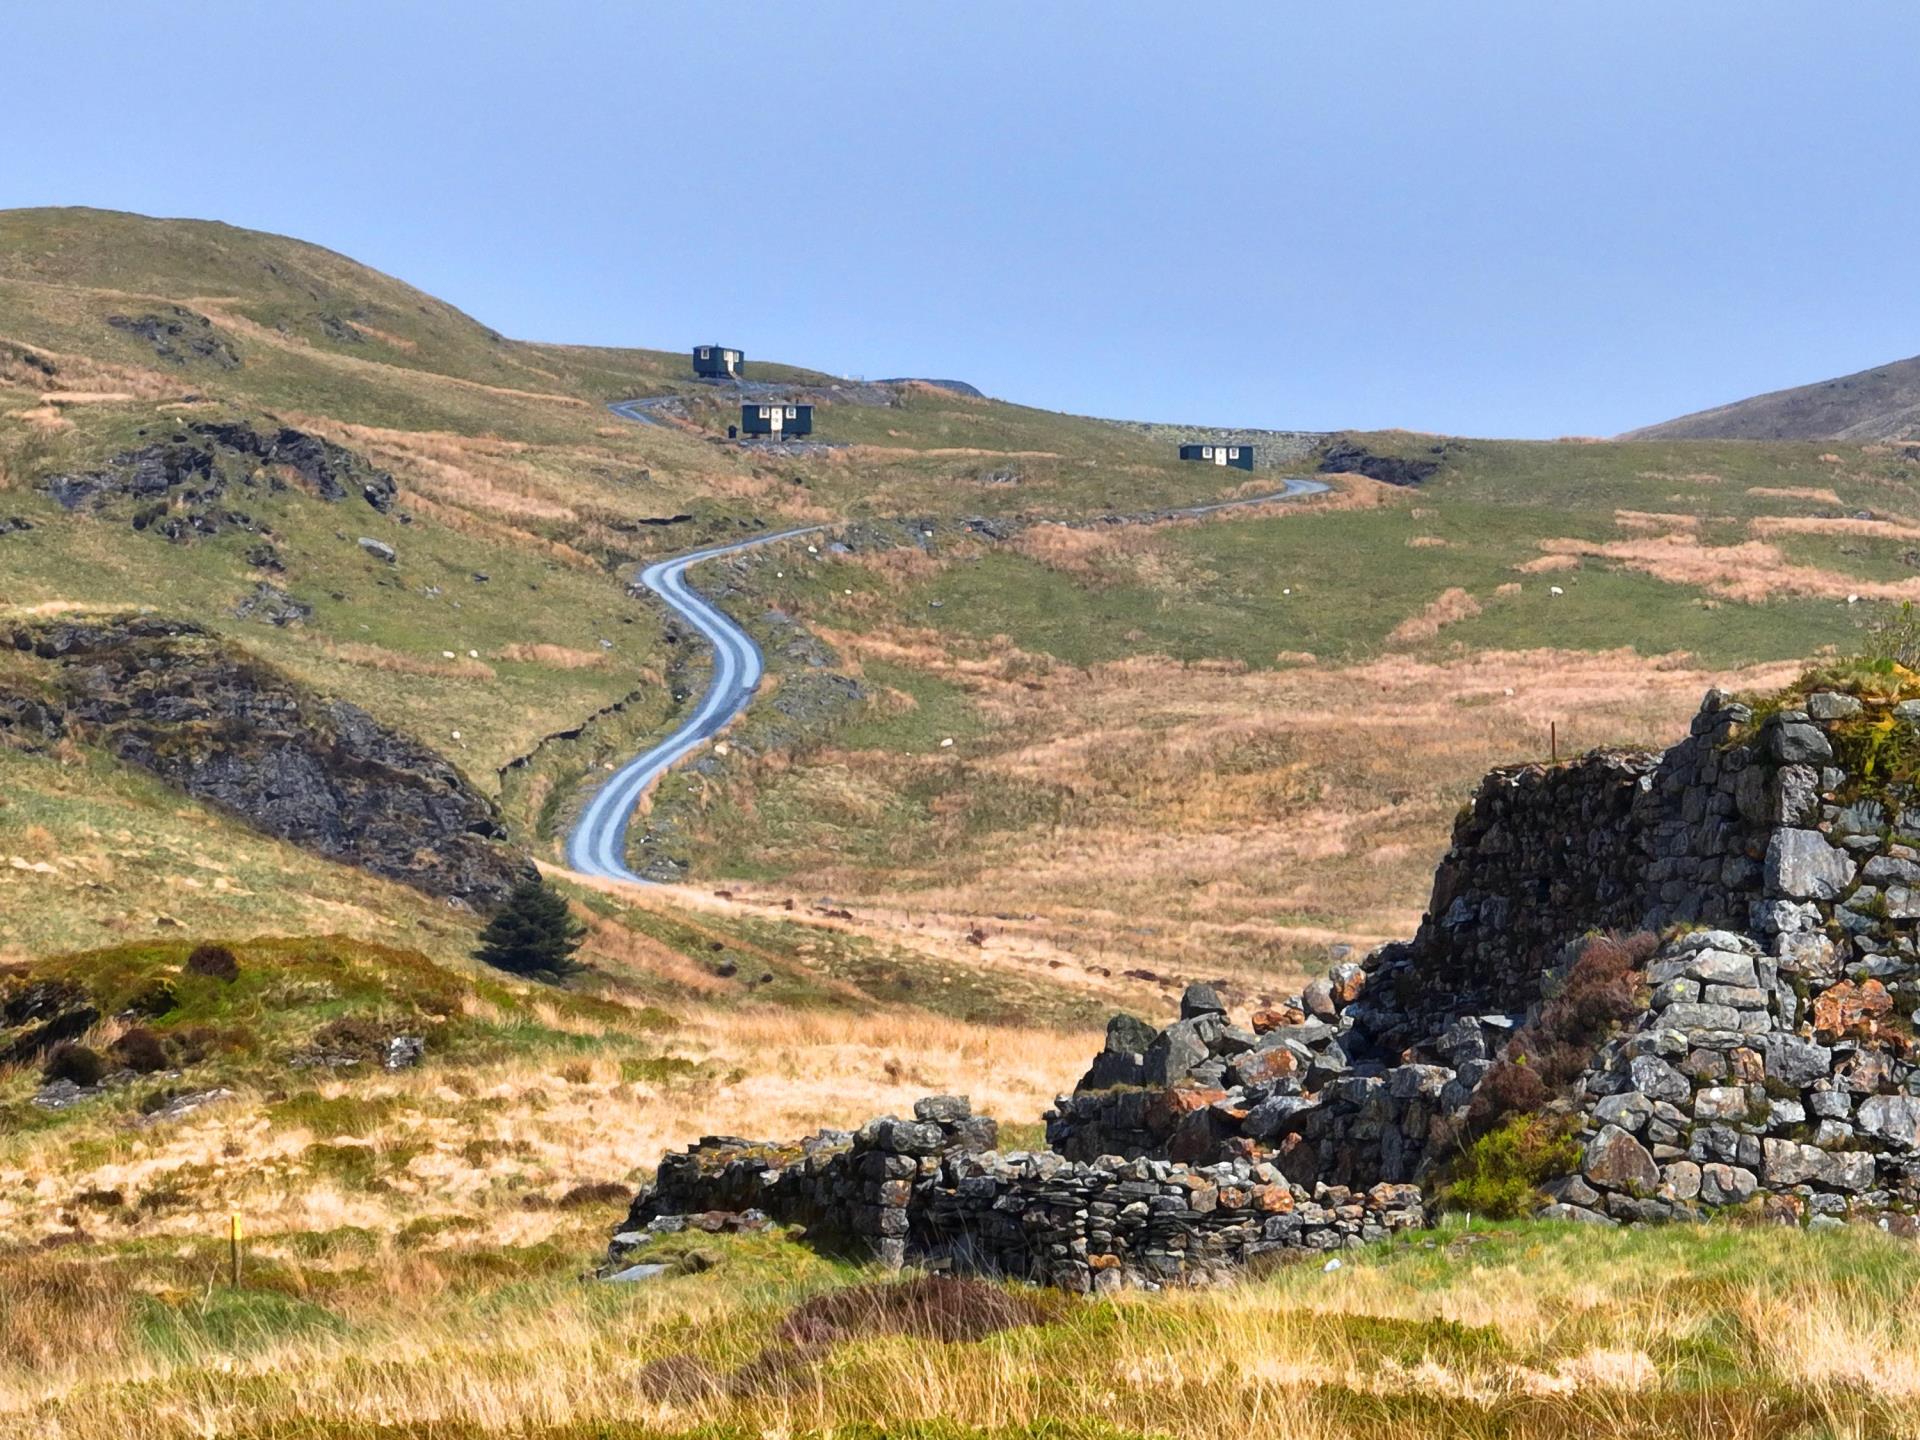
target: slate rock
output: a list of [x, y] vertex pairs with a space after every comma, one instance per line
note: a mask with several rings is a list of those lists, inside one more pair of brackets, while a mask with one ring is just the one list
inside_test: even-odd
[[1855, 1121], [1860, 1131], [1904, 1150], [1920, 1149], [1920, 1096], [1900, 1095], [1870, 1095], [1861, 1101], [1855, 1115]]
[[1743, 1203], [1752, 1197], [1758, 1186], [1757, 1177], [1747, 1168], [1719, 1163], [1709, 1163], [1701, 1165], [1701, 1180], [1699, 1198], [1708, 1205], [1733, 1205]]
[[1196, 982], [1185, 987], [1180, 1004], [1180, 1015], [1183, 1020], [1190, 1020], [1203, 1015], [1225, 1015], [1227, 1007], [1214, 986], [1201, 982]]
[[1848, 855], [1832, 846], [1820, 832], [1807, 829], [1777, 829], [1772, 835], [1765, 856], [1764, 883], [1769, 896], [1808, 900], [1831, 900], [1840, 898], [1853, 878], [1856, 865]]
[[1819, 763], [1833, 758], [1833, 750], [1824, 732], [1816, 726], [1803, 723], [1787, 723], [1770, 727], [1767, 738], [1768, 751], [1773, 759], [1783, 764]]

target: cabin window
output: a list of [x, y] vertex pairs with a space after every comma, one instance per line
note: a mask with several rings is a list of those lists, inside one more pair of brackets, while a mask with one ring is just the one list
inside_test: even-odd
[[1202, 449], [1202, 459], [1213, 459], [1213, 448], [1209, 446]]
[[1238, 447], [1231, 447], [1228, 452], [1229, 459], [1236, 459], [1240, 458], [1240, 451]]
[[758, 412], [761, 419], [770, 419], [770, 411], [768, 407], [760, 407]]
[[698, 353], [700, 359], [706, 359], [710, 358], [710, 349], [707, 347], [701, 347]]
[[797, 419], [797, 407], [787, 407], [785, 414], [787, 419]]

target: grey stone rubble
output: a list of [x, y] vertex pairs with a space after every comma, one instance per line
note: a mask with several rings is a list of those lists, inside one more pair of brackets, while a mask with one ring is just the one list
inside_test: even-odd
[[917, 1102], [914, 1119], [876, 1118], [856, 1133], [825, 1131], [788, 1147], [714, 1136], [662, 1161], [656, 1183], [640, 1194], [609, 1253], [609, 1272], [625, 1270], [649, 1236], [693, 1224], [717, 1229], [717, 1217], [770, 1218], [804, 1226], [810, 1239], [870, 1255], [896, 1266], [910, 1259], [929, 1266], [1014, 1275], [1078, 1291], [1200, 1282], [1220, 1277], [1266, 1250], [1338, 1250], [1424, 1223], [1425, 1213], [1413, 1187], [1382, 1185], [1363, 1193], [1325, 1186], [1309, 1191], [1290, 1185], [1271, 1164], [1238, 1160], [1200, 1167], [1142, 1157], [1078, 1162], [1049, 1152], [997, 1152], [995, 1122], [973, 1115], [965, 1098], [940, 1095]]
[[1046, 1115], [1047, 1153], [998, 1156], [987, 1144], [887, 1119], [851, 1137], [816, 1137], [796, 1179], [744, 1142], [703, 1142], [698, 1158], [670, 1157], [633, 1216], [756, 1205], [779, 1218], [840, 1226], [895, 1263], [909, 1255], [1074, 1286], [1206, 1277], [1275, 1245], [1314, 1248], [1355, 1243], [1425, 1220], [1419, 1191], [1460, 1148], [1476, 1094], [1574, 961], [1587, 935], [1651, 930], [1669, 937], [1639, 976], [1646, 1002], [1551, 1103], [1579, 1141], [1580, 1168], [1548, 1185], [1543, 1214], [1592, 1224], [1697, 1219], [1732, 1205], [1815, 1227], [1857, 1220], [1916, 1234], [1920, 1194], [1920, 792], [1908, 778], [1868, 772], [1861, 736], [1920, 726], [1920, 701], [1891, 706], [1828, 692], [1762, 718], [1710, 691], [1686, 739], [1663, 754], [1598, 752], [1560, 766], [1518, 766], [1490, 774], [1458, 822], [1418, 935], [1334, 968], [1291, 1003], [1256, 1012], [1243, 1027], [1211, 986], [1189, 986], [1178, 1019], [1164, 1028], [1116, 1015], [1085, 1077]]

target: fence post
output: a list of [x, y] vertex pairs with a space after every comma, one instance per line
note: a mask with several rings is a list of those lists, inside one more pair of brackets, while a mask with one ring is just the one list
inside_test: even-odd
[[229, 1248], [230, 1252], [230, 1283], [233, 1288], [240, 1288], [242, 1271], [241, 1258], [242, 1223], [239, 1215], [235, 1213], [230, 1218]]

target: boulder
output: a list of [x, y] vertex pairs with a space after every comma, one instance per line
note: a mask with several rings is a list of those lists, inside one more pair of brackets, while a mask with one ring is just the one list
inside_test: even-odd
[[1148, 1048], [1144, 1058], [1144, 1083], [1151, 1086], [1172, 1086], [1186, 1078], [1193, 1069], [1207, 1061], [1211, 1056], [1208, 1038], [1218, 1023], [1216, 1019], [1211, 1027], [1204, 1019], [1178, 1021], [1159, 1034]]
[[1588, 1144], [1583, 1157], [1582, 1172], [1588, 1181], [1601, 1188], [1650, 1193], [1659, 1184], [1659, 1170], [1645, 1147], [1628, 1132], [1616, 1125], [1604, 1125]]
[[1629, 1063], [1630, 1082], [1634, 1090], [1652, 1100], [1678, 1104], [1687, 1100], [1692, 1092], [1692, 1086], [1688, 1079], [1670, 1064], [1654, 1055], [1640, 1055]]
[[1338, 1008], [1335, 1002], [1331, 978], [1322, 976], [1309, 983], [1301, 992], [1301, 1004], [1310, 1016], [1330, 1024], [1338, 1020]]
[[1920, 1149], [1920, 1097], [1904, 1094], [1891, 1095], [1869, 1095], [1860, 1102], [1854, 1118], [1859, 1130], [1903, 1150]]
[[1744, 1203], [1754, 1195], [1758, 1184], [1757, 1179], [1751, 1171], [1743, 1167], [1717, 1163], [1708, 1163], [1701, 1166], [1699, 1199], [1709, 1205], [1731, 1205]]
[[1225, 1015], [1227, 1008], [1215, 987], [1204, 982], [1196, 982], [1185, 987], [1180, 1004], [1180, 1015], [1182, 1020], [1190, 1020], [1205, 1015]]
[[1893, 1010], [1893, 1000], [1879, 980], [1870, 978], [1858, 983], [1847, 979], [1831, 986], [1814, 999], [1812, 1007], [1813, 1026], [1817, 1034], [1832, 1039], [1871, 1033]]
[[1768, 896], [1807, 900], [1831, 900], [1840, 898], [1853, 878], [1856, 863], [1844, 852], [1834, 847], [1817, 830], [1784, 828], [1773, 831], [1764, 861], [1764, 884]]
[[1768, 749], [1772, 758], [1782, 764], [1800, 764], [1825, 762], [1833, 757], [1832, 747], [1825, 734], [1819, 727], [1804, 723], [1786, 723], [1773, 726], [1768, 733]]

